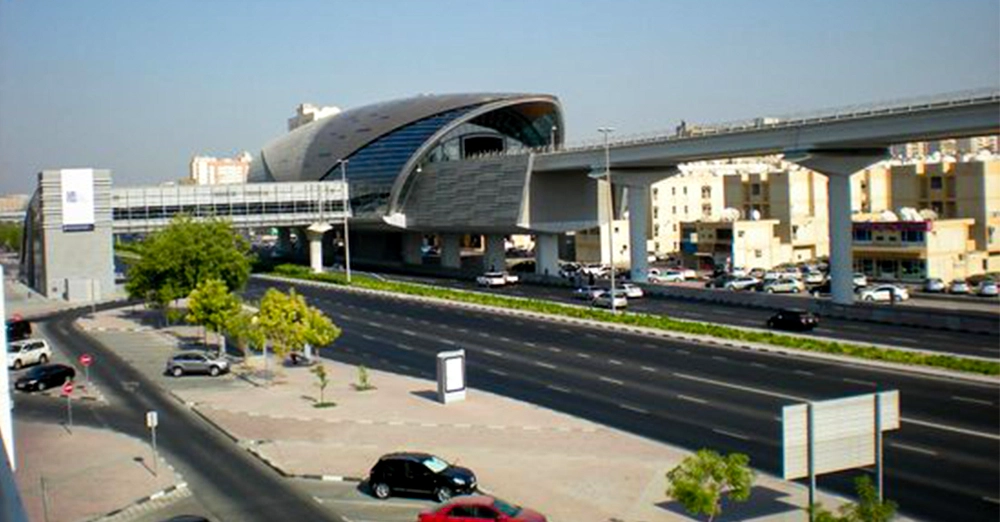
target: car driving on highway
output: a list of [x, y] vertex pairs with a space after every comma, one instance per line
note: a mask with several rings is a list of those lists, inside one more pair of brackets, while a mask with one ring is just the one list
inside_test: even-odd
[[818, 324], [818, 318], [813, 314], [805, 310], [787, 309], [779, 311], [768, 319], [766, 324], [769, 328], [786, 330], [805, 331], [814, 329]]
[[626, 308], [628, 304], [627, 294], [624, 290], [616, 289], [613, 298], [610, 290], [603, 291], [593, 299], [592, 304], [593, 306], [603, 308], [612, 308], [612, 302], [614, 308]]
[[863, 301], [874, 302], [905, 301], [909, 299], [909, 292], [904, 288], [889, 284], [884, 284], [862, 289], [858, 293], [858, 298]]
[[487, 287], [498, 287], [505, 286], [508, 282], [507, 276], [502, 272], [488, 272], [481, 275], [476, 278], [477, 285]]

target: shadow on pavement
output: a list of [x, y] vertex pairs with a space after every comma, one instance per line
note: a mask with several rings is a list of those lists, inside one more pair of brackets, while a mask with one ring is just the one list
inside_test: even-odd
[[[749, 520], [797, 511], [803, 511], [802, 507], [783, 501], [789, 497], [787, 493], [756, 485], [752, 490], [750, 498], [745, 502], [735, 502], [725, 498], [722, 507], [722, 512], [715, 520], [716, 522]], [[693, 516], [687, 513], [682, 505], [676, 501], [667, 501], [655, 504], [660, 508], [691, 520], [707, 520], [706, 516]]]

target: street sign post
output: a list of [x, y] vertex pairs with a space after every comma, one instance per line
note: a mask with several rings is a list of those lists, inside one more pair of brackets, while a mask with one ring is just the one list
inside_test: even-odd
[[67, 380], [62, 387], [62, 394], [66, 397], [67, 413], [67, 425], [70, 430], [73, 425], [72, 417], [71, 396], [74, 388], [73, 381]]
[[86, 353], [79, 356], [79, 360], [80, 364], [84, 366], [85, 370], [86, 378], [86, 382], [89, 389], [90, 383], [89, 368], [93, 361], [93, 357], [89, 354]]
[[146, 415], [146, 425], [151, 431], [151, 438], [153, 454], [153, 471], [154, 475], [158, 475], [158, 458], [156, 438], [156, 428], [158, 424], [158, 412], [154, 411], [148, 411]]

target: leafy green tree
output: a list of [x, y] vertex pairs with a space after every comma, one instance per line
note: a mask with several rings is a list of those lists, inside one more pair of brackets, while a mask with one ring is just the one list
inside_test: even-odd
[[139, 298], [164, 310], [169, 302], [186, 296], [203, 281], [210, 279], [222, 280], [229, 291], [242, 289], [249, 277], [251, 264], [249, 243], [234, 231], [229, 222], [218, 219], [196, 220], [186, 216], [178, 216], [165, 228], [150, 235], [134, 248], [139, 256], [131, 261], [126, 289], [131, 298]]
[[332, 405], [332, 403], [327, 403], [324, 396], [326, 387], [329, 385], [330, 381], [325, 366], [321, 363], [319, 363], [310, 370], [317, 378], [317, 385], [320, 391], [320, 397], [318, 402], [313, 406], [322, 407]]
[[248, 310], [241, 308], [239, 311], [227, 317], [224, 330], [232, 340], [239, 350], [243, 353], [244, 359], [246, 358], [248, 349], [252, 347], [262, 347], [266, 341], [265, 337], [262, 330], [258, 325], [256, 315]]
[[23, 226], [19, 223], [0, 223], [0, 248], [12, 252], [20, 252], [23, 233]]
[[855, 480], [855, 486], [859, 499], [857, 503], [846, 504], [840, 507], [837, 514], [827, 511], [820, 503], [813, 506], [815, 522], [889, 522], [895, 517], [897, 506], [893, 501], [879, 500], [877, 492], [870, 478], [862, 475]]
[[201, 325], [207, 330], [217, 334], [223, 331], [226, 326], [230, 316], [238, 314], [241, 309], [240, 299], [229, 291], [224, 282], [218, 279], [208, 279], [198, 284], [189, 296], [188, 305], [189, 311], [186, 318], [189, 322]]
[[680, 502], [689, 513], [696, 515], [703, 514], [708, 516], [710, 522], [721, 513], [723, 496], [727, 496], [733, 500], [741, 502], [749, 498], [754, 480], [754, 473], [749, 466], [749, 457], [743, 454], [735, 453], [724, 456], [711, 450], [703, 449], [686, 458], [676, 467], [667, 473], [668, 484], [666, 494]]
[[335, 341], [341, 335], [341, 330], [321, 311], [308, 305], [303, 297], [292, 288], [287, 295], [278, 290], [272, 288], [267, 290], [261, 300], [258, 316], [258, 323], [265, 337], [272, 345], [276, 356], [283, 358], [294, 351], [301, 351], [306, 344], [319, 348]]

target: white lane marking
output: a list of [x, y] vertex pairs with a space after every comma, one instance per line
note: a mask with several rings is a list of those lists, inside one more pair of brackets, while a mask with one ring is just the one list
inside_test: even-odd
[[585, 337], [595, 339], [598, 337], [595, 334], [591, 333], [587, 332], [589, 333], [585, 333]]
[[785, 399], [803, 402], [809, 401], [808, 399], [801, 397], [775, 392], [739, 385], [719, 381], [712, 379], [681, 373], [673, 372], [672, 375], [679, 378], [728, 388], [738, 390], [750, 392]]
[[444, 343], [442, 344], [452, 345], [456, 345], [456, 342], [453, 341], [448, 339], [441, 339], [440, 342]]
[[524, 342], [523, 344], [530, 347], [533, 347], [538, 346], [533, 342]]
[[556, 369], [555, 365], [539, 361], [535, 361], [535, 365], [545, 368], [550, 369]]
[[869, 386], [876, 386], [876, 383], [874, 382], [869, 381], [850, 378], [843, 378], [842, 380], [845, 382], [859, 384]]
[[408, 351], [414, 351], [414, 348], [408, 345], [402, 344], [397, 344], [397, 347], [403, 350]]
[[684, 355], [689, 355], [690, 353], [689, 351], [680, 349], [678, 349], [677, 348], [676, 353]]
[[578, 357], [585, 358], [590, 358], [590, 355], [585, 353], [578, 353], [576, 354]]
[[700, 313], [692, 312], [687, 312], [686, 315], [688, 315], [692, 317], [696, 317], [701, 318], [705, 317], [705, 315]]
[[835, 333], [834, 330], [827, 328], [816, 328], [812, 331], [820, 333], [829, 334]]
[[730, 315], [734, 315], [734, 313], [726, 310], [717, 309], [719, 310], [714, 310], [714, 314], [715, 313], [719, 315], [725, 315], [729, 316]]
[[982, 499], [988, 502], [996, 504], [1000, 504], [1000, 499], [996, 498], [983, 496]]
[[728, 360], [726, 357], [722, 356], [712, 356], [711, 358], [715, 360], [723, 361], [727, 361]]
[[501, 376], [507, 376], [507, 373], [504, 372], [499, 370], [493, 369], [489, 369], [488, 372], [494, 374]]
[[383, 325], [381, 323], [373, 321], [366, 321], [367, 324], [374, 327], [382, 327]]
[[469, 331], [468, 329], [464, 328], [458, 328], [457, 331], [461, 333], [468, 333]]
[[899, 342], [909, 343], [910, 342], [915, 342], [915, 340], [910, 338], [905, 337], [901, 337], [889, 336], [888, 339]]
[[362, 338], [368, 341], [372, 341], [376, 340], [375, 337], [366, 334], [362, 334]]
[[569, 389], [553, 385], [547, 385], [547, 388], [561, 393], [572, 393]]
[[499, 336], [499, 340], [503, 342], [509, 342], [512, 340], [506, 337], [501, 336], [500, 338]]
[[766, 368], [768, 367], [766, 364], [757, 362], [753, 362], [752, 361], [751, 366], [762, 368]]
[[549, 348], [548, 346], [548, 350], [555, 353], [558, 353], [562, 351], [560, 348], [550, 346]]
[[937, 456], [939, 454], [935, 451], [926, 449], [918, 447], [895, 442], [889, 442], [888, 445], [899, 449], [933, 456]]
[[626, 344], [626, 341], [622, 339], [616, 338], [612, 340], [614, 341], [613, 342], [620, 344]]
[[496, 356], [499, 357], [503, 357], [503, 354], [499, 352], [489, 349], [485, 349], [484, 352], [490, 355]]
[[657, 346], [653, 344], [649, 343], [645, 343], [641, 346], [648, 348], [652, 348], [653, 349], [657, 348]]
[[799, 374], [801, 375], [812, 376], [815, 374], [813, 372], [804, 370], [794, 370], [793, 374], [794, 373]]
[[678, 394], [676, 397], [679, 399], [700, 404], [705, 404], [709, 401], [696, 397], [694, 397], [681, 394]]
[[957, 401], [966, 402], [991, 406], [993, 405], [993, 402], [986, 400], [956, 396], [952, 396], [952, 399]]
[[648, 366], [641, 366], [641, 369], [644, 371], [651, 372], [655, 372], [657, 371], [656, 368], [655, 368]]
[[742, 440], [750, 440], [750, 437], [740, 434], [720, 429], [713, 429], [712, 431], [723, 435], [735, 438]]
[[402, 331], [403, 334], [413, 336], [417, 336], [417, 333], [414, 332], [410, 330], [404, 329]]
[[608, 363], [615, 365], [622, 365], [623, 363], [621, 361], [613, 359], [609, 359]]
[[479, 336], [488, 338], [491, 337], [490, 334], [489, 334], [485, 332], [478, 332], [478, 334]]
[[648, 411], [641, 408], [636, 407], [628, 405], [629, 404], [619, 404], [620, 408], [624, 409], [638, 413], [648, 415], [649, 413]]
[[619, 380], [603, 376], [599, 376], [600, 380], [610, 383], [618, 385], [624, 385], [624, 382]]
[[563, 333], [567, 334], [571, 333], [568, 329], [562, 328], [561, 327], [558, 331], [561, 333]]
[[990, 439], [1000, 441], [1000, 435], [994, 433], [980, 432], [972, 430], [944, 425], [903, 417], [902, 421], [906, 423], [914, 424], [933, 429], [939, 429], [956, 433]]

